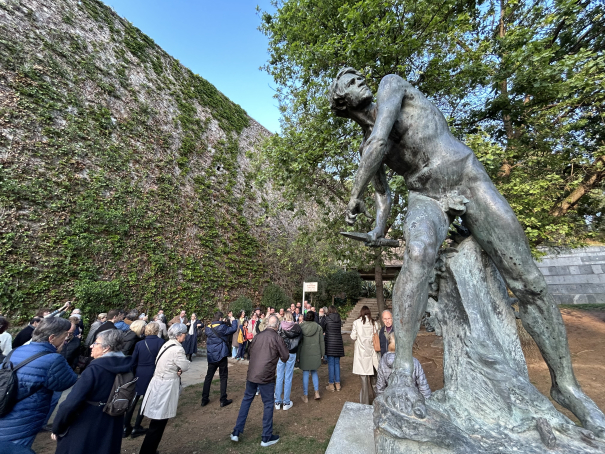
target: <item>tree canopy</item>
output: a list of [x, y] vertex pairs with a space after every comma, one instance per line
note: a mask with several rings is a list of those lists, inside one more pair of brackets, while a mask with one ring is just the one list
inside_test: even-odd
[[[399, 74], [428, 96], [444, 113], [455, 135], [471, 147], [513, 208], [533, 247], [540, 244], [576, 244], [600, 233], [605, 171], [604, 89], [605, 59], [603, 54], [605, 25], [602, 3], [583, 0], [485, 1], [463, 0], [430, 1], [426, 0], [275, 0], [275, 12], [262, 12], [260, 29], [269, 39], [270, 58], [265, 67], [279, 85], [277, 95], [282, 111], [282, 132], [271, 139], [265, 148], [271, 174], [289, 191], [292, 198], [305, 197], [316, 201], [321, 211], [322, 234], [331, 256], [349, 263], [370, 261], [372, 253], [337, 237], [336, 232], [344, 227], [343, 214], [359, 159], [360, 130], [351, 122], [332, 116], [325, 95], [332, 79], [344, 64], [361, 70], [373, 91], [386, 74]], [[401, 178], [390, 174], [390, 184], [396, 199], [390, 223], [392, 236], [397, 237], [399, 224], [405, 211], [406, 188]]]

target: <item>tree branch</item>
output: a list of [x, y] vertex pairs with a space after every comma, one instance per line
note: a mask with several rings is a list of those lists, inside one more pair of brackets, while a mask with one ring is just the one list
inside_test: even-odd
[[605, 178], [605, 170], [602, 168], [605, 163], [605, 157], [601, 156], [595, 160], [591, 166], [592, 172], [589, 171], [579, 186], [573, 191], [562, 201], [558, 203], [551, 209], [550, 214], [555, 217], [560, 217], [565, 215], [568, 211], [574, 207], [583, 196], [591, 190]]

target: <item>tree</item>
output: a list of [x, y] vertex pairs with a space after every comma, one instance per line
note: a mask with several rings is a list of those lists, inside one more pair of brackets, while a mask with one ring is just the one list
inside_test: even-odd
[[265, 308], [272, 307], [279, 309], [282, 308], [286, 308], [290, 306], [291, 300], [286, 294], [282, 288], [274, 284], [268, 284], [264, 291], [261, 303]]
[[[262, 12], [261, 31], [269, 37], [270, 60], [265, 67], [278, 84], [277, 96], [282, 110], [282, 133], [271, 138], [264, 150], [270, 164], [269, 171], [289, 192], [291, 197], [308, 197], [321, 207], [323, 228], [316, 234], [323, 235], [336, 261], [368, 264], [374, 262], [378, 273], [382, 256], [363, 251], [337, 237], [336, 232], [344, 227], [342, 217], [357, 164], [360, 133], [352, 123], [332, 116], [325, 96], [329, 85], [339, 68], [347, 64], [363, 71], [371, 88], [375, 90], [381, 78], [390, 73], [401, 75], [424, 93], [444, 112], [455, 134], [475, 151], [501, 192], [508, 199], [532, 244], [575, 244], [598, 232], [603, 204], [602, 185], [605, 174], [603, 124], [605, 58], [603, 52], [605, 21], [597, 2], [561, 0], [532, 2], [453, 0], [434, 2], [426, 0], [334, 0], [327, 2], [315, 0], [273, 1], [276, 12]], [[391, 236], [399, 237], [407, 190], [401, 178], [389, 174], [391, 190], [397, 199], [391, 218]]]

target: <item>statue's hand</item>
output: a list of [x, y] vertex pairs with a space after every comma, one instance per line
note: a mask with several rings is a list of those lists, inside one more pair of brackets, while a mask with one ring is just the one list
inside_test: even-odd
[[351, 199], [348, 204], [345, 219], [348, 225], [354, 225], [356, 221], [358, 215], [366, 212], [365, 203], [360, 199]]
[[418, 389], [414, 381], [410, 375], [401, 370], [394, 370], [389, 379], [389, 384], [386, 389], [384, 395], [384, 400], [386, 405], [399, 412], [412, 417], [416, 417], [423, 420], [426, 416], [426, 409], [424, 397]]
[[375, 227], [375, 229], [369, 232], [368, 233], [368, 237], [369, 239], [366, 245], [372, 247], [377, 247], [381, 246], [380, 242], [379, 240], [383, 238], [384, 238], [384, 234], [383, 234], [381, 229], [376, 229]]

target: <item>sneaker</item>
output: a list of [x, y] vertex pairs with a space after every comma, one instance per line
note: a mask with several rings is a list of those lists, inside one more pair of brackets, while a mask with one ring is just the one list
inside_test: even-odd
[[257, 390], [255, 395], [257, 396], [261, 393], [259, 392], [261, 391]]
[[293, 402], [291, 402], [287, 404], [284, 404], [282, 409], [285, 411], [286, 410], [288, 410], [293, 407]]
[[280, 437], [277, 435], [273, 435], [266, 441], [261, 441], [261, 446], [263, 447], [267, 447], [276, 444], [279, 440]]
[[239, 436], [234, 434], [235, 433], [231, 433], [230, 435], [231, 441], [236, 442], [240, 441], [239, 440]]
[[281, 406], [281, 403], [275, 403], [275, 410], [280, 410]]

